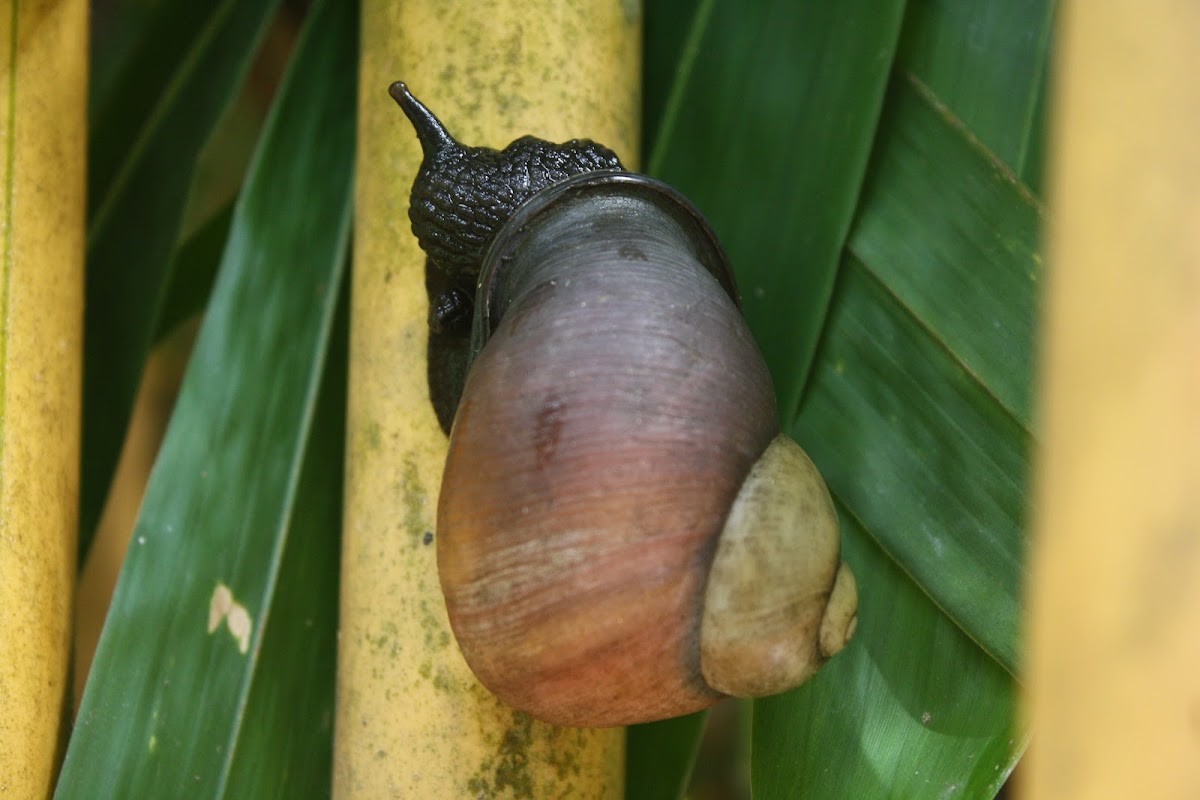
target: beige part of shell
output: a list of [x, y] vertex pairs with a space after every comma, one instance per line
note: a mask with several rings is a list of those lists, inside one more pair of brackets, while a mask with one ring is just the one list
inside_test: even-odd
[[730, 695], [752, 698], [773, 694], [795, 687], [815, 674], [823, 663], [845, 645], [856, 629], [857, 593], [850, 567], [840, 561], [840, 541], [836, 511], [822, 477], [801, 447], [784, 435], [777, 436], [752, 468], [737, 495], [719, 540], [706, 587], [700, 637], [702, 675], [709, 687]]

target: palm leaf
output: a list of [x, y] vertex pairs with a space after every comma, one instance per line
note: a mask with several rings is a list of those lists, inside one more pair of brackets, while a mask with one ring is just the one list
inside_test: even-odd
[[[820, 466], [842, 511], [846, 557], [860, 578], [860, 623], [856, 641], [805, 687], [755, 704], [752, 777], [756, 797], [992, 796], [1023, 750], [1026, 734], [1013, 729], [1029, 454], [1032, 443], [1031, 359], [1040, 258], [1037, 248], [1042, 206], [1018, 176], [1038, 173], [1052, 2], [908, 2], [895, 54], [875, 70], [881, 81], [892, 75], [881, 110], [862, 84], [847, 87], [839, 70], [860, 68], [879, 52], [879, 17], [863, 22], [846, 3], [807, 3], [705, 9], [717, 32], [703, 39], [705, 58], [672, 91], [685, 99], [664, 112], [687, 123], [663, 122], [658, 139], [668, 150], [650, 161], [700, 202], [732, 255], [751, 322], [776, 377], [785, 425]], [[799, 125], [793, 106], [827, 120], [832, 96], [862, 111], [839, 110], [842, 138], [833, 145], [818, 125]], [[839, 199], [851, 201], [851, 220], [842, 236], [829, 212]], [[812, 230], [832, 246], [830, 265], [796, 230]], [[863, 174], [846, 168], [850, 141], [862, 143]], [[801, 290], [837, 276], [828, 309], [821, 293]], [[795, 331], [821, 320], [809, 352]], [[813, 26], [834, 45], [801, 44]], [[811, 165], [794, 153], [840, 164], [837, 170]]]
[[1055, 0], [924, 0], [910, 3], [903, 36], [897, 56], [898, 65], [924, 83], [996, 158], [1020, 173], [1040, 145], [1041, 129], [1037, 115], [1045, 89], [1044, 79]]
[[232, 101], [278, 0], [226, 0], [211, 4], [188, 4], [184, 11], [163, 2], [110, 87], [94, 99], [89, 154], [89, 224], [88, 228], [80, 530], [80, 558], [85, 557], [114, 469], [145, 360], [153, 339], [168, 265], [179, 235], [196, 158], [224, 109]]
[[333, 334], [350, 225], [357, 7], [332, 1], [315, 5], [234, 212], [220, 273], [138, 521], [91, 672], [58, 787], [57, 797], [312, 796], [329, 787], [340, 505], [343, 341]]
[[647, 166], [651, 173], [679, 187], [712, 219], [737, 271], [746, 315], [771, 367], [784, 418], [794, 412], [818, 338], [844, 239], [852, 219], [905, 6], [901, 0], [884, 3], [856, 0], [842, 3], [756, 4], [711, 1], [700, 3], [683, 59]]

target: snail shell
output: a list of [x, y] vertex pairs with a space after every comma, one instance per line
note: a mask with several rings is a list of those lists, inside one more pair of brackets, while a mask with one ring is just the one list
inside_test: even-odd
[[685, 714], [708, 706], [727, 694], [758, 695], [787, 689], [813, 674], [853, 633], [856, 600], [852, 575], [840, 562], [836, 515], [821, 477], [797, 445], [780, 435], [769, 373], [737, 306], [734, 284], [723, 253], [701, 215], [677, 192], [649, 177], [602, 169], [575, 174], [534, 192], [489, 236], [475, 303], [470, 367], [453, 425], [438, 509], [438, 569], [452, 627], [468, 664], [485, 686], [510, 705], [557, 724], [597, 726], [627, 724]]

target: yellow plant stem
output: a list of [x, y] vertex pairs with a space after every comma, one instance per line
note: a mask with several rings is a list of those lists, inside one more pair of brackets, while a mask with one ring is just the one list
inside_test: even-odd
[[1192, 0], [1134, 3], [1111, 0], [1069, 0], [1062, 8], [1052, 202], [1051, 271], [1046, 303], [1042, 417], [1043, 449], [1038, 482], [1031, 602], [1030, 713], [1035, 727], [1026, 779], [1026, 797], [1049, 800], [1200, 797], [1200, 47], [1200, 5]]
[[409, 230], [407, 196], [422, 156], [415, 132], [386, 92], [391, 81], [404, 80], [462, 142], [500, 147], [528, 132], [555, 141], [587, 136], [615, 148], [627, 165], [636, 164], [640, 75], [640, 5], [616, 0], [494, 0], [451, 4], [430, 0], [365, 0], [363, 9], [354, 280], [353, 284], [347, 474], [334, 778], [337, 797], [558, 797], [615, 798], [623, 795], [624, 730], [555, 729], [505, 708], [475, 681], [452, 639], [436, 573], [435, 510], [447, 443], [430, 405], [426, 377], [427, 309], [423, 256]]
[[0, 795], [9, 798], [45, 798], [53, 789], [67, 704], [73, 582], [75, 577], [83, 283], [85, 120], [87, 71], [87, 3], [82, 0], [11, 0], [0, 7], [0, 108], [0, 138], [0, 377]]

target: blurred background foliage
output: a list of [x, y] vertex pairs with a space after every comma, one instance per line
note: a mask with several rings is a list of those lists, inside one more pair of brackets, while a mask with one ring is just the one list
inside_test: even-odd
[[[646, 0], [643, 132], [646, 171], [679, 187], [708, 215], [736, 267], [746, 314], [775, 375], [781, 422], [822, 468], [842, 516], [846, 556], [859, 579], [862, 604], [856, 641], [812, 682], [783, 696], [629, 730], [629, 797], [715, 797], [757, 797], [991, 797], [1000, 790], [1028, 741], [1013, 719], [1021, 656], [1019, 639], [1029, 452], [1037, 435], [1031, 396], [1047, 92], [1054, 0], [762, 0]], [[239, 795], [253, 778], [256, 793], [328, 786], [332, 660], [298, 668], [316, 645], [333, 649], [336, 595], [345, 319], [339, 307], [345, 265], [355, 67], [354, 3], [249, 0], [180, 5], [149, 0], [100, 0], [93, 4], [87, 338], [77, 686], [81, 705], [59, 795], [94, 796], [97, 779], [115, 795], [176, 780], [153, 754], [171, 750], [209, 794]], [[212, 574], [231, 575], [233, 594], [271, 612], [254, 629], [256, 659], [204, 662], [189, 681], [176, 678], [191, 640], [176, 635], [169, 593]], [[86, 693], [82, 689], [121, 562], [125, 563]], [[202, 720], [166, 714], [197, 694], [207, 699]], [[287, 244], [300, 219], [312, 229], [302, 254]], [[312, 736], [270, 736], [280, 719]], [[152, 558], [137, 546], [159, 541], [170, 546]], [[321, 587], [321, 603], [305, 605], [305, 587]], [[303, 778], [273, 773], [303, 762]], [[222, 462], [219, 447], [245, 456]]]

